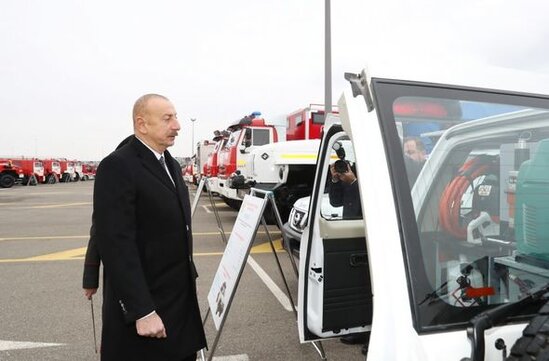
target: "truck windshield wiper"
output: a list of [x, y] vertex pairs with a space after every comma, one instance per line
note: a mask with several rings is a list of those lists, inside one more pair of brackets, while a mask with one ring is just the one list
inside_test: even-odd
[[484, 331], [500, 323], [510, 315], [530, 304], [540, 300], [549, 290], [549, 282], [545, 286], [518, 301], [504, 304], [487, 311], [481, 313], [471, 319], [471, 325], [467, 330], [467, 335], [472, 345], [471, 356], [468, 358], [464, 358], [460, 361], [484, 361], [485, 351], [485, 346]]

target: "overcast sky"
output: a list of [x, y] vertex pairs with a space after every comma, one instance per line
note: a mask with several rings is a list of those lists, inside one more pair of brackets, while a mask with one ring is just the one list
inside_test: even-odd
[[[211, 138], [214, 130], [224, 128], [232, 121], [257, 110], [268, 119], [279, 118], [310, 103], [323, 103], [324, 96], [324, 0], [242, 0], [222, 1], [158, 0], [154, 1], [74, 0], [3, 0], [0, 13], [0, 106], [1, 112], [0, 155], [50, 156], [92, 160], [99, 160], [109, 153], [123, 138], [132, 132], [131, 109], [136, 98], [152, 91], [168, 96], [176, 106], [183, 127], [171, 153], [176, 156], [191, 155], [191, 118], [196, 118], [194, 141]], [[380, 54], [404, 58], [419, 53], [428, 53], [435, 62], [437, 57], [449, 52], [496, 65], [549, 73], [549, 23], [546, 19], [549, 8], [548, 1], [484, 0], [418, 0], [414, 1], [378, 0], [332, 0], [333, 99], [334, 104], [344, 87], [343, 72], [358, 72]]]

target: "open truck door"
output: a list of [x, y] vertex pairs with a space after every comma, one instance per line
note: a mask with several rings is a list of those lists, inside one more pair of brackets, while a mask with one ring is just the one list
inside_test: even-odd
[[[544, 95], [548, 81], [499, 69], [478, 68], [457, 74], [425, 72], [406, 79], [386, 73], [386, 77], [367, 76], [365, 72], [350, 76], [352, 91], [346, 90], [339, 103], [341, 126], [327, 123], [319, 154], [314, 188], [309, 208], [309, 221], [301, 237], [298, 322], [301, 342], [370, 330], [367, 360], [447, 361], [539, 360], [549, 354], [549, 349], [534, 346], [547, 340], [549, 272], [549, 97]], [[345, 201], [341, 211], [323, 213], [322, 201], [333, 196], [330, 164], [342, 159], [343, 154], [359, 185], [363, 219], [352, 218], [345, 208], [356, 209], [350, 200]]]
[[315, 182], [309, 209], [309, 223], [301, 238], [298, 319], [300, 342], [312, 341], [324, 338], [337, 337], [352, 333], [369, 331], [372, 319], [372, 295], [365, 232], [357, 181], [350, 182], [342, 176], [334, 175], [330, 169], [338, 167], [344, 174], [346, 165], [349, 177], [357, 176], [353, 146], [350, 140], [340, 125], [335, 124], [328, 129], [320, 146]]

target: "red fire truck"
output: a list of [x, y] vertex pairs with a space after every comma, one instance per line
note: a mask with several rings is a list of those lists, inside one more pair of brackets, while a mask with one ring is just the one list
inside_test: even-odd
[[15, 183], [20, 182], [24, 176], [22, 168], [14, 163], [11, 159], [0, 159], [0, 187], [4, 188], [8, 188], [12, 187]]
[[197, 144], [196, 152], [194, 157], [193, 166], [193, 183], [198, 184], [201, 178], [206, 175], [206, 165], [208, 161], [210, 154], [212, 154], [216, 145], [216, 140], [203, 140]]
[[217, 180], [218, 170], [218, 163], [219, 155], [221, 151], [225, 145], [228, 139], [230, 133], [226, 130], [221, 131], [215, 130], [213, 141], [216, 143], [213, 150], [208, 156], [206, 164], [204, 166], [204, 172], [205, 176], [209, 178], [211, 191], [218, 194], [218, 184]]
[[25, 185], [36, 185], [38, 182], [43, 183], [45, 179], [44, 174], [44, 167], [42, 161], [38, 159], [32, 158], [14, 158], [12, 162], [22, 168], [24, 177], [23, 175], [22, 184]]
[[255, 112], [242, 118], [232, 124], [227, 128], [230, 133], [227, 141], [220, 151], [218, 161], [219, 166], [217, 180], [218, 184], [218, 192], [223, 200], [231, 207], [237, 209], [240, 207], [241, 199], [238, 195], [236, 189], [232, 188], [228, 181], [230, 177], [238, 171], [242, 172], [250, 158], [250, 154], [256, 147], [286, 139], [286, 129], [285, 124], [279, 124], [269, 123], [262, 117], [260, 112]]
[[320, 104], [310, 104], [308, 107], [301, 109], [289, 114], [287, 117], [287, 134], [286, 139], [287, 141], [313, 139], [320, 139], [322, 130], [324, 125], [324, 105]]
[[82, 175], [80, 179], [84, 181], [90, 180], [95, 178], [96, 170], [96, 165], [92, 163], [82, 163]]
[[60, 182], [70, 182], [74, 180], [75, 178], [75, 163], [74, 161], [70, 161], [66, 159], [60, 159], [59, 162], [60, 162], [61, 170], [61, 175]]
[[50, 184], [54, 184], [58, 182], [61, 176], [61, 167], [59, 161], [54, 159], [43, 159], [42, 161], [44, 169], [44, 183]]
[[184, 167], [184, 171], [182, 168], [183, 177], [184, 181], [188, 183], [195, 183], [194, 168], [194, 161], [195, 163], [194, 156], [193, 159]]

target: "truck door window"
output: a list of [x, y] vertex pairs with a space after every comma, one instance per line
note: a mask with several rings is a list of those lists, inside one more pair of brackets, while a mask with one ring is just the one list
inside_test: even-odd
[[[418, 328], [425, 331], [433, 327], [463, 328], [475, 314], [493, 306], [520, 299], [549, 281], [549, 160], [549, 100], [513, 94], [497, 94], [476, 89], [448, 89], [418, 85], [410, 87], [391, 84], [391, 92], [379, 89], [377, 96], [386, 140], [392, 144], [388, 151], [401, 222], [402, 238], [408, 252], [419, 252], [409, 257], [409, 275]], [[529, 314], [533, 309], [521, 309], [516, 316]], [[416, 218], [416, 224], [402, 220]]]
[[254, 128], [253, 131], [253, 137], [252, 144], [255, 146], [259, 146], [263, 145], [271, 143], [270, 142], [270, 134], [271, 130], [269, 129], [260, 129]]
[[313, 112], [312, 115], [312, 120], [313, 124], [324, 124], [325, 120], [325, 114], [322, 112]]
[[345, 135], [334, 139], [330, 155], [330, 168], [326, 170], [328, 173], [327, 181], [325, 185], [323, 199], [321, 205], [321, 214], [323, 218], [330, 220], [362, 219], [362, 211], [360, 201], [360, 196], [356, 179], [357, 175], [353, 148], [350, 139]]

